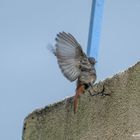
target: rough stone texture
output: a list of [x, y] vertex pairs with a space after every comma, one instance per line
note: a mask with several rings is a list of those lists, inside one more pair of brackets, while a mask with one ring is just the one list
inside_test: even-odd
[[106, 79], [106, 80], [95, 85], [91, 91], [98, 92], [102, 90], [103, 85], [104, 85], [106, 93], [110, 93], [111, 96], [104, 96], [106, 97], [98, 96], [90, 96], [88, 92], [87, 92], [80, 97], [78, 111], [75, 115], [73, 112], [73, 97], [64, 100], [60, 102], [50, 106], [35, 111], [28, 116], [26, 118], [24, 122], [23, 133], [23, 140], [140, 140], [140, 61], [136, 65], [121, 73], [114, 76], [114, 77]]

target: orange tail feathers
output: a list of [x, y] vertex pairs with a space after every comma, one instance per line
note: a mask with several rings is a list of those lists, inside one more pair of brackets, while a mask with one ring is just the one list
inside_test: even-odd
[[84, 85], [78, 85], [76, 91], [76, 93], [74, 99], [74, 115], [77, 111], [78, 103], [78, 98], [84, 91]]

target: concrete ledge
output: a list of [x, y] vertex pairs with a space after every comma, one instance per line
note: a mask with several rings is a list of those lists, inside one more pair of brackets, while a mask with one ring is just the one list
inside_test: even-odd
[[116, 75], [114, 77], [106, 79], [102, 82], [100, 82], [93, 87], [93, 89], [89, 89], [93, 92], [102, 90], [103, 85], [104, 85], [106, 93], [110, 93], [111, 96], [101, 97], [102, 96], [91, 97], [88, 93], [81, 96], [79, 100], [78, 112], [75, 115], [73, 112], [73, 97], [64, 100], [51, 106], [48, 106], [42, 109], [38, 109], [25, 118], [23, 130], [23, 140], [136, 140], [140, 139], [140, 62], [139, 62], [127, 70], [126, 71]]

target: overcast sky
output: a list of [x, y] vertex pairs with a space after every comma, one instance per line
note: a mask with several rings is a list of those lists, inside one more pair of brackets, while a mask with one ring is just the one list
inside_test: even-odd
[[[55, 58], [46, 48], [47, 44], [51, 43], [54, 44], [54, 39], [57, 33], [61, 31], [65, 31], [73, 34], [86, 51], [90, 18], [91, 0], [87, 0], [83, 1], [79, 0], [46, 0], [27, 0], [21, 1], [11, 0], [6, 0], [4, 1], [0, 1], [0, 108], [1, 112], [0, 117], [0, 139], [9, 140], [9, 139], [16, 140], [21, 139], [23, 122], [24, 118], [32, 111], [63, 99], [68, 96], [73, 96], [75, 89], [75, 83], [71, 83], [64, 78], [59, 69]], [[107, 77], [125, 69], [134, 64], [140, 59], [140, 14], [140, 0], [105, 0], [104, 10], [101, 31], [97, 70], [98, 77], [97, 81], [105, 79]]]

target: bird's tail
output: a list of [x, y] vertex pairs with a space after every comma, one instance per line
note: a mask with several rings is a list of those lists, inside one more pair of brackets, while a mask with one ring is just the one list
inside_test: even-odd
[[81, 84], [77, 86], [76, 93], [74, 99], [74, 113], [78, 112], [77, 111], [78, 105], [78, 99], [80, 95], [84, 92], [84, 85], [81, 85]]

